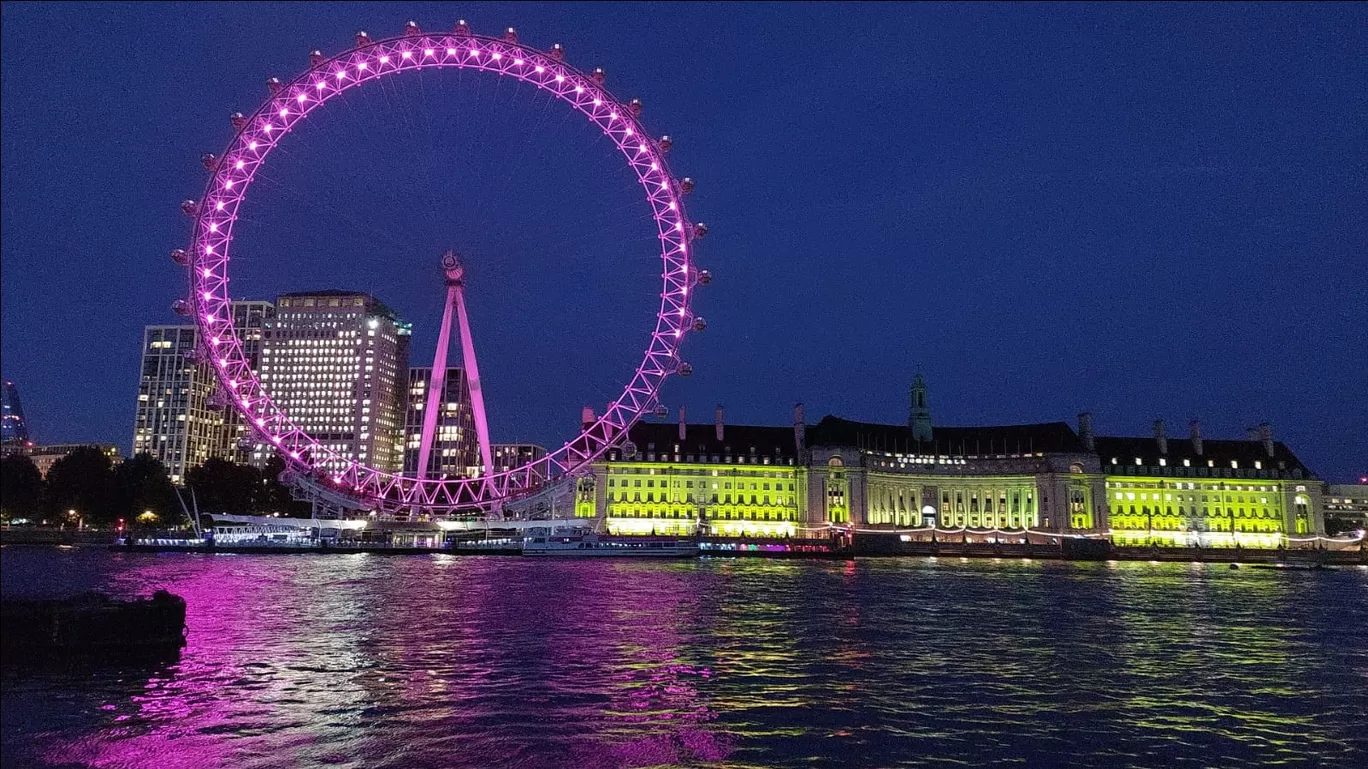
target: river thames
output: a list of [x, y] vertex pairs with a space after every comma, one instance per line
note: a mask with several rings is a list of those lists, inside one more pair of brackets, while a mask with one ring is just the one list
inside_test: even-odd
[[802, 561], [709, 558], [678, 562], [534, 560], [506, 557], [342, 555], [284, 556], [150, 554], [7, 547], [0, 554], [5, 595], [95, 588], [126, 595], [166, 587], [189, 600], [189, 644], [176, 661], [105, 669], [6, 671], [3, 689], [3, 764], [7, 767], [856, 767], [985, 765], [1147, 767], [1368, 766], [1368, 569], [1294, 572], [1202, 565], [881, 559]]

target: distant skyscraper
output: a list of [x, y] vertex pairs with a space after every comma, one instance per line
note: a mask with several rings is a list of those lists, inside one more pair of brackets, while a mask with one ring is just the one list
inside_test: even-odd
[[[280, 295], [274, 319], [266, 320], [259, 375], [264, 388], [293, 423], [344, 460], [354, 460], [385, 471], [399, 472], [403, 465], [403, 426], [411, 328], [374, 296], [356, 292], [331, 290]], [[319, 458], [320, 465], [329, 466], [324, 457]]]
[[[238, 461], [264, 462], [265, 457], [242, 446], [240, 440], [246, 436], [245, 426], [236, 410], [228, 403], [213, 404], [210, 397], [218, 387], [209, 364], [190, 361], [189, 352], [197, 346], [198, 330], [194, 325], [154, 325], [145, 328], [142, 365], [132, 454], [149, 453], [166, 465], [173, 482], [181, 482], [189, 469], [212, 457], [220, 457]], [[264, 325], [274, 313], [273, 304], [262, 301], [236, 301], [231, 303], [235, 328], [252, 368], [257, 370]]]
[[22, 446], [29, 442], [29, 434], [16, 386], [12, 381], [5, 380], [0, 395], [0, 444], [7, 446]]
[[225, 452], [225, 409], [210, 409], [209, 399], [216, 386], [213, 373], [207, 364], [193, 362], [190, 356], [197, 346], [198, 330], [195, 325], [152, 325], [145, 327], [132, 454], [149, 453], [165, 465], [173, 482], [181, 483], [190, 468]]
[[[428, 477], [455, 476], [469, 476], [478, 466], [478, 447], [471, 405], [471, 396], [464, 370], [458, 367], [448, 367], [443, 388], [445, 392], [440, 402], [441, 409], [429, 461]], [[408, 475], [416, 475], [418, 468], [419, 451], [428, 384], [432, 373], [432, 367], [414, 367], [409, 369], [404, 434], [404, 472]]]

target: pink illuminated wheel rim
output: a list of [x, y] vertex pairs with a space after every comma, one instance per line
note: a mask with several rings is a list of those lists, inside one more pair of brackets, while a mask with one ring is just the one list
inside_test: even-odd
[[[403, 36], [374, 41], [358, 33], [356, 47], [331, 58], [313, 55], [310, 69], [287, 83], [269, 80], [270, 97], [249, 117], [234, 116], [235, 135], [221, 158], [205, 158], [213, 173], [202, 200], [184, 206], [195, 217], [191, 247], [184, 259], [190, 274], [190, 300], [176, 307], [193, 315], [201, 334], [202, 352], [211, 362], [221, 387], [261, 441], [279, 450], [290, 470], [358, 501], [360, 507], [391, 511], [419, 508], [438, 514], [459, 510], [490, 509], [542, 489], [550, 481], [578, 473], [624, 439], [630, 427], [655, 406], [661, 385], [670, 374], [691, 370], [679, 357], [680, 343], [696, 322], [690, 309], [692, 287], [701, 281], [692, 259], [692, 240], [707, 231], [686, 218], [682, 197], [692, 183], [673, 179], [663, 156], [669, 141], [650, 139], [639, 121], [639, 103], [622, 104], [603, 87], [601, 71], [588, 76], [563, 62], [559, 47], [546, 54], [519, 44], [512, 32], [500, 39], [470, 34], [462, 23], [450, 34], [422, 34], [411, 22]], [[529, 465], [476, 479], [415, 479], [369, 467], [327, 449], [298, 427], [272, 400], [251, 370], [230, 320], [228, 261], [237, 212], [253, 180], [269, 154], [297, 124], [334, 97], [362, 83], [419, 68], [475, 70], [516, 78], [550, 93], [574, 108], [611, 139], [635, 172], [654, 214], [663, 265], [661, 299], [655, 326], [635, 374], [603, 414], [563, 446]]]

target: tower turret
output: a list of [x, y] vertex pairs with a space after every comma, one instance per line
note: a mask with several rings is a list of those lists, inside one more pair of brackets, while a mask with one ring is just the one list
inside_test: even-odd
[[922, 374], [918, 371], [910, 390], [909, 426], [912, 431], [914, 440], [922, 442], [930, 442], [932, 438], [932, 425], [930, 412], [927, 403], [927, 386]]

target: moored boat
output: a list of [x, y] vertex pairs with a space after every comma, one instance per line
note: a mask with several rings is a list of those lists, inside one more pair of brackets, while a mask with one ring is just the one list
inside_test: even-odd
[[700, 552], [698, 540], [691, 538], [669, 537], [602, 537], [592, 532], [578, 532], [559, 534], [554, 532], [546, 535], [538, 534], [525, 538], [521, 553], [526, 556], [685, 558], [698, 556]]
[[0, 603], [0, 623], [3, 627], [3, 651], [7, 662], [58, 655], [157, 653], [178, 650], [186, 645], [186, 600], [160, 589], [153, 596], [125, 601], [115, 600], [101, 593], [86, 593], [63, 599], [7, 599]]

